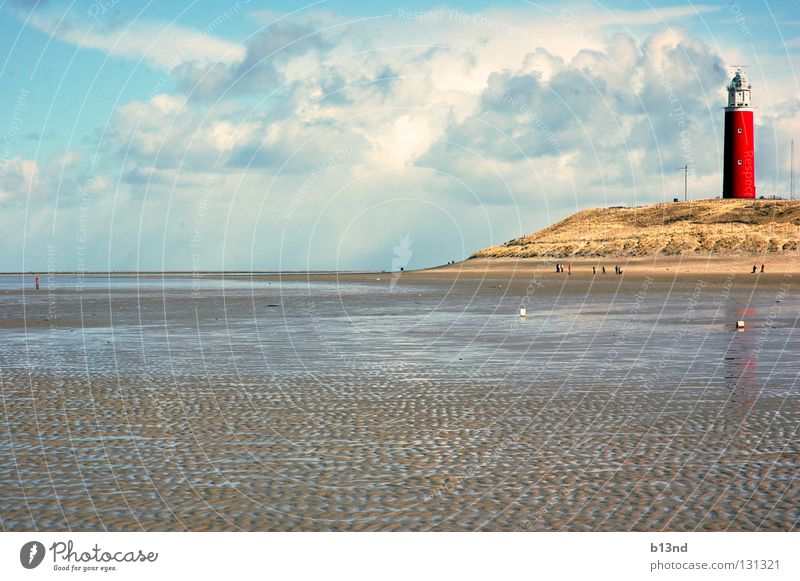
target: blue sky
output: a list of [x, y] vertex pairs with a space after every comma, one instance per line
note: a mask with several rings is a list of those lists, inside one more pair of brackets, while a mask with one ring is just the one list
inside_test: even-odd
[[788, 189], [788, 141], [800, 137], [800, 5], [796, 2], [506, 2], [244, 2], [146, 3], [129, 1], [55, 2], [0, 3], [0, 245], [0, 270], [229, 269], [390, 269], [400, 252], [411, 269], [467, 257], [473, 250], [536, 230], [583, 207], [660, 202], [682, 193], [681, 166], [691, 165], [691, 194], [699, 198], [720, 195], [723, 106], [730, 65], [748, 64], [756, 106], [758, 192], [784, 195]]

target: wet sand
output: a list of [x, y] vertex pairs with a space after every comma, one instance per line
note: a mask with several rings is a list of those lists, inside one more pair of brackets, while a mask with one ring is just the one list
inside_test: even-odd
[[[0, 516], [4, 530], [796, 530], [800, 521], [798, 316], [800, 309], [800, 260], [769, 258], [765, 275], [749, 273], [758, 256], [712, 259], [621, 260], [624, 276], [613, 275], [614, 261], [572, 260], [573, 275], [554, 273], [554, 261], [470, 261], [421, 272], [125, 278], [42, 277], [41, 291], [32, 290], [32, 277], [0, 277], [0, 376], [3, 428], [0, 444]], [[605, 264], [609, 274], [591, 276], [591, 264]], [[516, 315], [521, 304], [529, 310], [525, 322]], [[738, 318], [747, 321], [744, 332], [733, 327]]]

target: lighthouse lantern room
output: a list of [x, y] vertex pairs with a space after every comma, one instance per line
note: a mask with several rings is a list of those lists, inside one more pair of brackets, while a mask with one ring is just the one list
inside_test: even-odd
[[723, 198], [756, 198], [753, 117], [753, 110], [751, 106], [751, 85], [743, 69], [738, 67], [728, 86], [728, 104], [725, 110], [723, 176]]

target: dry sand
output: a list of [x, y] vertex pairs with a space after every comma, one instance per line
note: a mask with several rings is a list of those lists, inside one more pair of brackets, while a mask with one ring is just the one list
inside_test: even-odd
[[686, 202], [674, 202], [633, 207], [593, 208], [580, 211], [542, 230], [475, 253], [475, 257], [539, 257], [618, 256], [623, 257], [752, 254], [772, 254], [797, 253], [800, 234], [800, 201], [766, 200], [705, 199]]
[[[15, 289], [15, 277], [0, 278], [0, 372], [4, 427], [0, 442], [0, 514], [3, 530], [792, 530], [800, 520], [798, 351], [799, 271], [794, 257], [770, 258], [765, 275], [749, 273], [758, 256], [705, 259], [662, 258], [622, 262], [624, 274], [590, 275], [595, 260], [571, 260], [573, 275], [554, 273], [554, 261], [476, 261], [399, 275], [366, 273], [245, 277], [223, 286], [218, 276], [196, 281], [174, 277], [137, 287], [129, 281], [75, 292], [72, 278], [45, 280], [41, 291]], [[529, 309], [525, 323], [515, 315], [521, 303]], [[732, 328], [739, 317], [748, 321], [743, 333]]]

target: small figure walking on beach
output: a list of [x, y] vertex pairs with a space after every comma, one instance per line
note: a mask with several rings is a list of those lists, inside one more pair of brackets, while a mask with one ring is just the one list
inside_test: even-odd
[[592, 269], [593, 275], [596, 275], [596, 267], [594, 266], [592, 266]]
[[568, 275], [572, 276], [571, 275], [571, 264], [572, 263], [568, 264]]
[[756, 273], [757, 272], [757, 268], [755, 264], [754, 266], [753, 264], [752, 273]]
[[35, 278], [35, 286], [36, 290], [39, 290], [40, 288], [40, 278], [41, 277], [37, 276]]
[[760, 272], [763, 273], [765, 272], [765, 266], [763, 263], [761, 266]]
[[606, 271], [605, 266], [602, 266], [601, 271], [604, 276], [606, 273]]
[[556, 272], [559, 273], [560, 271], [560, 264], [558, 263], [556, 263]]

